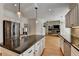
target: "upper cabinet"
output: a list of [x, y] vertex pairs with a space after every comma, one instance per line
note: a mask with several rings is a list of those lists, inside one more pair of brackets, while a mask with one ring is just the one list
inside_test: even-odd
[[70, 27], [70, 10], [65, 16], [66, 23], [66, 27]]
[[[77, 4], [73, 4], [73, 7], [69, 9], [71, 10], [65, 15], [66, 23], [66, 27], [70, 27], [79, 26], [79, 22], [78, 18], [79, 20], [78, 16], [79, 12], [78, 14], [79, 5]], [[70, 7], [71, 7], [71, 6], [70, 5]]]

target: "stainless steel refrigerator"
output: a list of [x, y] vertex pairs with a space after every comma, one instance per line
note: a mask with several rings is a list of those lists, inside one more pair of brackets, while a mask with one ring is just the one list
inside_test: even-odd
[[14, 49], [20, 46], [20, 23], [18, 23], [10, 21], [3, 21], [3, 44], [6, 48], [10, 49]]

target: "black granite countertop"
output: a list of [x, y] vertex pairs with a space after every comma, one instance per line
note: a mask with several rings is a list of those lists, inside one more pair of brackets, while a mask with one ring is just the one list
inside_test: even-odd
[[68, 44], [70, 45], [76, 49], [78, 51], [79, 51], [79, 47], [74, 44], [73, 44], [65, 39], [62, 35], [58, 35], [64, 39], [64, 42], [70, 43]]
[[[27, 36], [22, 37], [21, 41], [20, 42], [20, 46], [18, 48], [12, 49], [8, 49], [19, 54], [23, 53], [25, 51], [33, 45], [44, 37], [43, 35], [31, 35], [29, 36], [25, 37]], [[5, 48], [1, 43], [0, 46], [4, 47]], [[6, 47], [6, 49], [7, 49], [7, 48]]]

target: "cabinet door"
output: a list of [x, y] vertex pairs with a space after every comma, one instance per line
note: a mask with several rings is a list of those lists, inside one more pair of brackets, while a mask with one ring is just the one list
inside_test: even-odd
[[34, 56], [34, 46], [31, 47], [23, 53], [23, 56]]
[[79, 25], [78, 24], [77, 21], [78, 23], [78, 17], [77, 19], [78, 13], [77, 14], [78, 10], [77, 12], [77, 6], [75, 6], [71, 11], [70, 16], [70, 20], [71, 24], [70, 22], [71, 26], [71, 27]]
[[34, 50], [32, 49], [28, 51], [26, 50], [23, 54], [23, 56], [34, 56]]
[[44, 50], [45, 46], [45, 38], [46, 37], [42, 38], [42, 47]]
[[74, 16], [74, 26], [78, 26], [79, 25], [78, 16], [78, 5], [76, 5], [73, 9], [74, 14], [73, 18]]
[[40, 56], [41, 54], [41, 41], [38, 41], [35, 45], [35, 56]]
[[66, 27], [70, 27], [70, 10], [65, 16]]
[[64, 56], [71, 56], [71, 45], [66, 41], [64, 41]]
[[45, 38], [46, 37], [42, 38], [41, 43], [41, 54], [42, 54], [45, 47]]
[[78, 14], [78, 5], [75, 5], [74, 8], [73, 8], [67, 13], [65, 17], [66, 19], [66, 27], [71, 27], [78, 26], [79, 25]]
[[70, 12], [70, 27], [71, 27], [75, 26], [74, 17], [74, 10], [73, 8]]
[[64, 40], [61, 36], [60, 38], [60, 47], [64, 55]]

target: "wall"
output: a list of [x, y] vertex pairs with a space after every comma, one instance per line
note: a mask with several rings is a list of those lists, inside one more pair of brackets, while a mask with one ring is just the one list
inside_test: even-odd
[[28, 35], [35, 35], [36, 33], [36, 19], [34, 18], [30, 19], [28, 21]]
[[45, 35], [45, 27], [43, 27], [44, 23], [43, 25], [42, 19], [38, 19], [36, 22], [36, 34], [39, 35]]
[[3, 20], [6, 20], [16, 22], [20, 23], [20, 34], [22, 34], [24, 25], [24, 23], [27, 23], [27, 21], [28, 23], [27, 18], [22, 17], [19, 19], [15, 13], [11, 11], [9, 11], [5, 9], [3, 4], [0, 4], [0, 43], [3, 42]]

